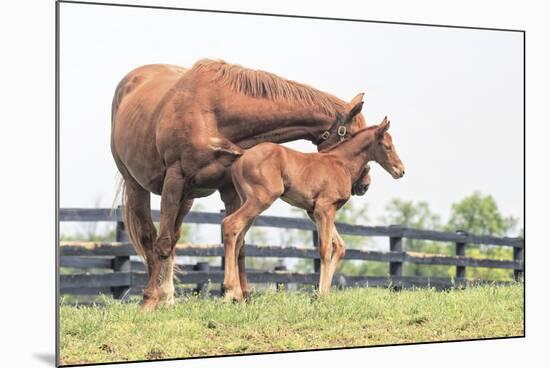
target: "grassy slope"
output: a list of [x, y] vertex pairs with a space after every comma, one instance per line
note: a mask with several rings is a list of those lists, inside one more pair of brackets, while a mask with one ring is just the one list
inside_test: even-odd
[[226, 304], [220, 299], [203, 299], [194, 297], [178, 301], [176, 307], [149, 314], [140, 313], [138, 305], [109, 302], [106, 307], [74, 307], [66, 305], [61, 306], [61, 356], [65, 364], [215, 355], [352, 346], [358, 346], [523, 335], [523, 286], [515, 285], [502, 287], [492, 286], [442, 292], [427, 289], [397, 292], [381, 289], [348, 289], [344, 291], [334, 291], [327, 299], [315, 300], [311, 294], [269, 292], [255, 295], [253, 301], [246, 305]]

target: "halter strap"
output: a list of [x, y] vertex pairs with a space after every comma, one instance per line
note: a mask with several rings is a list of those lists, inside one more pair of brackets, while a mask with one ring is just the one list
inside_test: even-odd
[[339, 117], [329, 128], [322, 133], [315, 143], [317, 145], [318, 145], [325, 141], [330, 137], [331, 133], [332, 130], [337, 126], [338, 128], [336, 132], [339, 137], [339, 141], [343, 141], [345, 138], [347, 131], [347, 129], [344, 124], [345, 124], [345, 120], [343, 118]]

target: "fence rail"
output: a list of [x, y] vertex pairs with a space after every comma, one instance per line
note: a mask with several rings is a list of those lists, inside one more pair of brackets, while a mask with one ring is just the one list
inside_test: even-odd
[[[516, 280], [523, 278], [523, 239], [470, 234], [463, 232], [453, 233], [414, 229], [400, 226], [376, 227], [337, 223], [338, 232], [345, 235], [389, 237], [390, 252], [347, 249], [345, 259], [350, 260], [389, 262], [388, 275], [379, 277], [336, 275], [333, 283], [339, 285], [397, 286], [401, 287], [424, 286], [430, 285], [439, 288], [488, 282], [492, 280], [466, 280], [466, 267], [481, 267], [513, 270]], [[65, 274], [60, 276], [60, 293], [87, 295], [99, 293], [110, 293], [116, 298], [140, 292], [147, 279], [144, 265], [129, 258], [136, 254], [124, 231], [120, 208], [114, 210], [106, 209], [62, 208], [59, 214], [60, 222], [116, 222], [116, 242], [95, 243], [87, 242], [60, 242], [60, 266], [81, 269], [104, 269], [105, 273], [96, 274], [86, 273]], [[261, 246], [246, 244], [247, 257], [267, 257], [312, 259], [314, 272], [306, 274], [289, 272], [280, 266], [273, 270], [249, 270], [250, 283], [297, 284], [317, 284], [319, 275], [319, 253], [316, 248], [317, 236], [313, 223], [306, 219], [268, 216], [261, 216], [255, 221], [254, 226], [307, 230], [313, 232], [314, 247], [305, 248], [276, 246]], [[220, 283], [223, 279], [223, 244], [179, 244], [176, 249], [176, 256], [209, 257], [221, 257], [220, 267], [203, 262], [193, 265], [181, 265], [182, 272], [176, 276], [185, 284], [197, 284], [197, 289], [202, 289], [207, 282]], [[444, 265], [456, 267], [456, 278], [403, 277], [403, 267], [404, 263], [427, 265]], [[454, 243], [456, 256], [411, 252], [403, 249], [403, 239], [415, 239]], [[513, 260], [480, 259], [465, 256], [465, 247], [469, 244], [513, 247]], [[184, 220], [188, 223], [220, 225], [224, 213], [190, 212]], [[153, 221], [159, 221], [159, 211], [152, 211]]]

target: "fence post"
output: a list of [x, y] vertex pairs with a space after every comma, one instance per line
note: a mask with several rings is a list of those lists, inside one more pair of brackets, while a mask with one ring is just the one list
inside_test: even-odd
[[[519, 262], [524, 262], [524, 248], [522, 247], [514, 247], [513, 250], [513, 257], [514, 261]], [[516, 281], [520, 281], [524, 278], [524, 273], [523, 269], [514, 269], [514, 278]], [[522, 245], [525, 246], [525, 244]]]
[[[458, 280], [458, 284], [459, 283], [465, 279], [466, 275], [466, 267], [457, 265], [456, 267], [455, 286]], [[462, 242], [456, 242], [455, 245], [455, 252], [456, 256], [465, 256], [466, 243]], [[465, 234], [465, 232], [461, 230], [457, 230], [456, 233], [459, 234]]]
[[[196, 271], [208, 271], [210, 270], [208, 262], [198, 262], [194, 265], [193, 269]], [[207, 284], [203, 283], [197, 283], [195, 291], [200, 294], [200, 293], [204, 293], [204, 292], [207, 288], [206, 289]]]
[[[285, 290], [288, 288], [288, 284], [286, 283], [276, 283], [276, 290], [278, 291]], [[284, 265], [279, 265], [274, 267], [274, 271], [287, 271], [287, 267]]]
[[[319, 246], [318, 241], [319, 243], [319, 238], [317, 230], [313, 230], [312, 233], [313, 245], [316, 250], [319, 251]], [[320, 255], [319, 257], [313, 258], [313, 265], [314, 273], [320, 273]]]
[[[116, 256], [112, 261], [112, 268], [114, 272], [131, 272], [131, 263], [129, 254], [124, 256]], [[116, 242], [128, 242], [129, 240], [128, 235], [125, 229], [124, 224], [120, 218], [122, 207], [118, 205], [117, 212], [116, 224], [115, 233], [115, 238]], [[121, 299], [125, 297], [132, 285], [128, 285], [126, 286], [119, 286], [111, 288], [113, 294], [113, 298], [117, 299]]]
[[[226, 215], [226, 211], [224, 210], [220, 210], [220, 213], [222, 217], [222, 221], [220, 223], [220, 238], [222, 246], [222, 251], [221, 262], [220, 267], [222, 272], [225, 273], [225, 258], [223, 254], [224, 254], [224, 239], [222, 222]], [[220, 286], [220, 293], [223, 297], [224, 293], [224, 289], [223, 280]]]
[[[389, 263], [389, 268], [390, 278], [392, 278], [392, 284], [394, 277], [402, 277], [402, 269], [403, 261], [395, 261]], [[400, 236], [398, 237], [390, 237], [390, 252], [403, 252], [403, 246], [402, 237]]]

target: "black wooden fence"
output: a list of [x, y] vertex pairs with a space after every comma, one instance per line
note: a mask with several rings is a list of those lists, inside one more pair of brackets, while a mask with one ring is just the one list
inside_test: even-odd
[[[463, 232], [452, 233], [413, 229], [400, 226], [379, 227], [353, 225], [337, 223], [339, 234], [347, 235], [389, 237], [390, 252], [347, 249], [344, 259], [389, 262], [388, 275], [379, 277], [335, 275], [334, 284], [353, 286], [370, 286], [419, 287], [430, 286], [442, 289], [457, 286], [463, 286], [475, 283], [491, 282], [491, 280], [471, 280], [466, 278], [466, 267], [482, 267], [514, 270], [515, 280], [522, 279], [524, 266], [523, 255], [524, 239], [470, 234]], [[116, 222], [116, 242], [101, 243], [61, 242], [59, 246], [59, 266], [80, 269], [104, 269], [101, 273], [80, 272], [60, 275], [59, 284], [61, 293], [84, 295], [110, 294], [117, 298], [123, 298], [131, 294], [140, 294], [148, 279], [144, 265], [139, 261], [130, 258], [135, 252], [125, 233], [120, 210], [100, 209], [62, 208], [59, 214], [60, 222]], [[308, 248], [246, 245], [247, 257], [305, 258], [312, 260], [314, 273], [296, 273], [287, 271], [283, 265], [271, 270], [248, 270], [249, 283], [288, 284], [317, 284], [319, 277], [319, 253], [316, 248], [317, 236], [314, 224], [307, 219], [266, 216], [259, 216], [255, 222], [254, 226], [313, 231], [313, 246]], [[180, 265], [181, 271], [176, 275], [183, 284], [193, 284], [199, 290], [209, 282], [216, 284], [223, 282], [223, 244], [191, 244], [177, 246], [176, 256], [219, 257], [220, 261], [217, 266], [204, 261], [193, 265]], [[403, 247], [403, 238], [435, 241], [454, 245], [456, 256], [408, 252]], [[456, 277], [403, 277], [403, 263], [430, 265], [456, 266]], [[465, 256], [466, 245], [487, 245], [513, 247], [513, 260], [480, 259]], [[220, 225], [224, 213], [190, 212], [184, 220], [188, 223]], [[152, 211], [153, 221], [159, 221], [159, 211]]]

